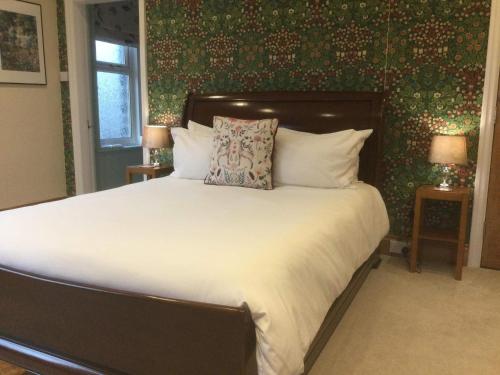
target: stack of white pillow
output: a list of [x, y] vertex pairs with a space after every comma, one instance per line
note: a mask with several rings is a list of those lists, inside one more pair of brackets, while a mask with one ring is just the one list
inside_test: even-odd
[[[341, 188], [349, 186], [358, 179], [359, 159], [359, 153], [365, 141], [372, 134], [372, 129], [357, 131], [352, 129], [325, 134], [316, 134], [296, 131], [284, 128], [279, 128], [276, 134], [273, 156], [273, 185], [293, 185], [326, 188]], [[188, 129], [177, 127], [171, 130], [174, 141], [173, 153], [174, 169], [172, 176], [180, 178], [204, 180], [209, 172], [209, 167], [213, 146], [213, 128], [189, 120]]]

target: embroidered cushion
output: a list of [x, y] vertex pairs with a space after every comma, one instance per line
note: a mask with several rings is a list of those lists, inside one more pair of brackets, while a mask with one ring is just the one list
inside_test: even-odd
[[209, 172], [205, 180], [206, 184], [239, 186], [263, 189], [272, 189], [272, 156], [274, 145], [274, 139], [278, 125], [278, 119], [250, 120], [245, 120], [225, 117], [215, 116], [213, 126], [214, 131], [213, 146]]

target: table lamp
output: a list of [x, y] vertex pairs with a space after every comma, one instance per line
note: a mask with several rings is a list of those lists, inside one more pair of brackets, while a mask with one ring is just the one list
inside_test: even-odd
[[442, 190], [451, 190], [451, 186], [448, 182], [449, 174], [449, 165], [459, 164], [460, 165], [467, 165], [467, 157], [466, 138], [465, 136], [443, 135], [435, 135], [432, 140], [429, 156], [429, 162], [434, 163], [444, 164], [443, 173], [443, 180], [438, 188]]
[[150, 164], [155, 167], [160, 165], [159, 160], [159, 149], [169, 146], [169, 137], [168, 130], [167, 126], [161, 125], [145, 125], [143, 129], [142, 144], [143, 147], [153, 150], [153, 153]]

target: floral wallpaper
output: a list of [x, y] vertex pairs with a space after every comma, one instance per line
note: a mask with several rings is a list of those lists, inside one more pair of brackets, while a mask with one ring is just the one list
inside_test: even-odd
[[72, 136], [72, 127], [71, 118], [70, 101], [69, 82], [61, 82], [62, 115], [63, 125], [63, 138], [64, 142], [65, 164], [66, 186], [66, 192], [68, 196], [72, 196], [76, 194], [73, 147]]
[[[61, 94], [62, 112], [63, 134], [64, 143], [65, 163], [66, 185], [66, 191], [68, 196], [75, 195], [76, 186], [75, 185], [74, 163], [71, 120], [70, 101], [69, 83], [67, 82], [61, 82]], [[58, 35], [59, 49], [60, 71], [64, 72], [68, 72], [68, 67], [66, 43], [66, 36], [64, 10], [64, 0], [57, 0], [57, 13]]]
[[147, 0], [148, 82], [151, 120], [163, 123], [179, 123], [187, 92], [298, 90], [383, 90], [388, 10], [386, 1], [380, 0], [343, 2], [339, 1], [258, 1], [252, 0], [230, 1], [173, 1]]
[[[277, 90], [376, 91], [385, 92], [385, 184], [382, 191], [389, 211], [392, 234], [406, 238], [410, 234], [415, 190], [420, 184], [435, 183], [439, 178], [439, 168], [427, 162], [427, 154], [432, 134], [440, 133], [468, 135], [470, 165], [453, 169], [453, 182], [473, 187], [474, 183], [490, 3], [486, 0], [364, 0], [307, 0], [146, 0], [149, 99], [150, 123], [179, 125], [187, 93], [197, 93]], [[456, 219], [455, 208], [443, 210], [443, 203], [429, 206], [427, 219], [430, 224], [451, 225]]]
[[60, 71], [68, 71], [67, 49], [66, 38], [66, 30], [64, 0], [57, 0], [57, 15], [58, 37], [59, 56], [60, 66]]
[[[394, 233], [407, 236], [411, 230], [412, 212], [415, 190], [420, 184], [438, 182], [441, 170], [439, 166], [428, 163], [427, 155], [433, 134], [467, 134], [469, 165], [453, 168], [452, 179], [455, 184], [473, 187], [475, 176], [484, 72], [489, 21], [489, 1], [468, 0], [460, 1], [422, 1], [417, 4], [413, 1], [392, 0], [388, 44], [388, 63], [386, 75], [386, 101], [385, 106], [386, 132], [385, 153], [386, 181], [383, 192], [388, 208]], [[429, 205], [426, 217], [427, 224], [440, 226], [455, 225], [458, 219], [458, 206], [451, 203], [435, 203]]]

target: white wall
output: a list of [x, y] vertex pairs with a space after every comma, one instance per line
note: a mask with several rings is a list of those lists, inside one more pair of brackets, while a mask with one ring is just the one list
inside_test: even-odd
[[29, 0], [42, 5], [42, 12], [47, 82], [47, 86], [0, 84], [0, 209], [64, 196], [66, 196], [60, 90], [56, 0]]

